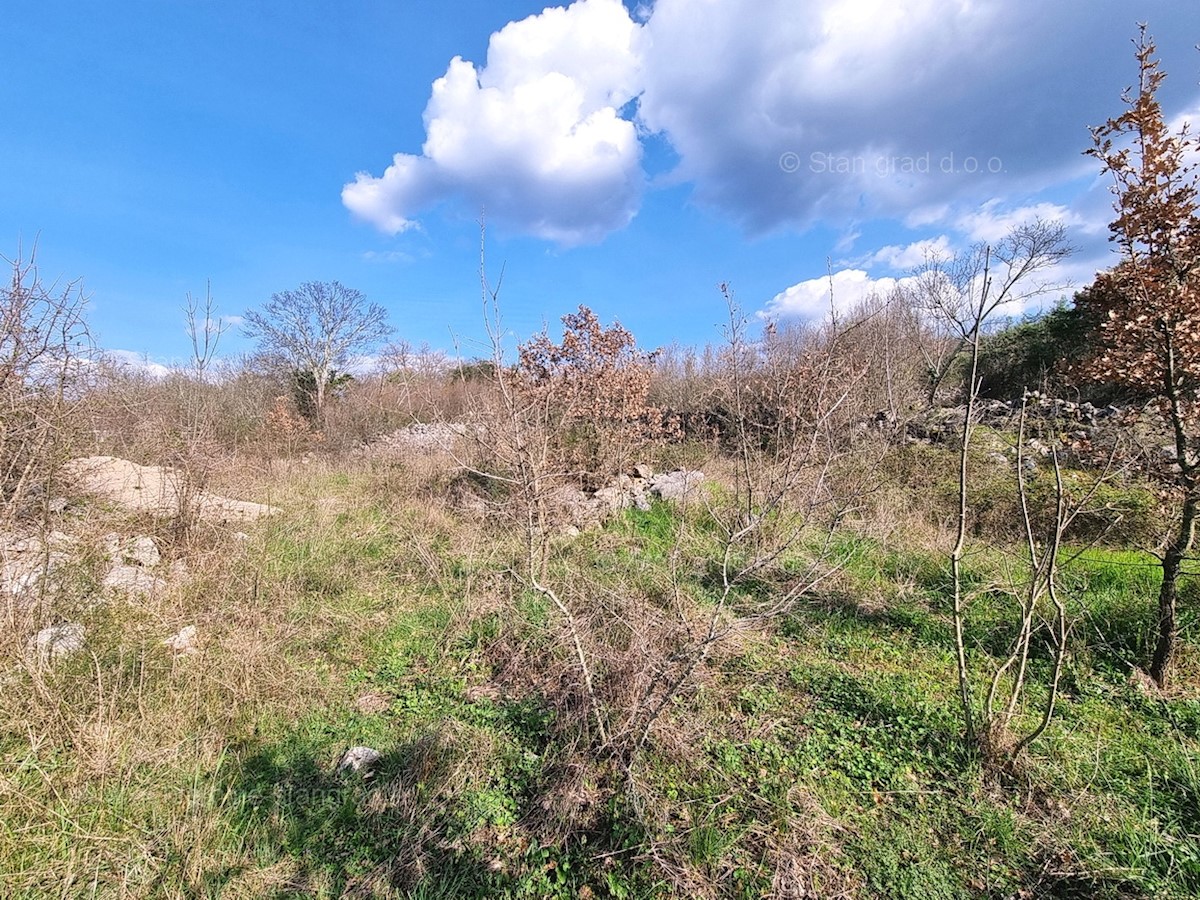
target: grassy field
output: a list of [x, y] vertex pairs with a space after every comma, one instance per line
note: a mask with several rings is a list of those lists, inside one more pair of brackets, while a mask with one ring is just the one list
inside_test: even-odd
[[[568, 637], [554, 605], [513, 576], [522, 548], [511, 527], [454, 502], [462, 483], [447, 467], [347, 458], [273, 467], [251, 491], [285, 510], [239, 540], [223, 529], [180, 530], [93, 503], [68, 511], [63, 527], [96, 547], [105, 532], [154, 533], [168, 558], [186, 559], [191, 575], [150, 600], [94, 605], [95, 559], [80, 559], [60, 614], [88, 627], [87, 650], [46, 669], [21, 663], [24, 636], [8, 641], [0, 685], [0, 895], [6, 898], [663, 897], [1200, 897], [1200, 606], [1187, 599], [1177, 688], [1160, 697], [1130, 684], [1130, 668], [1145, 657], [1158, 578], [1152, 557], [1102, 546], [1086, 550], [1061, 574], [1075, 632], [1058, 711], [1046, 733], [1013, 765], [993, 770], [965, 749], [955, 684], [944, 540], [933, 525], [891, 529], [886, 540], [859, 521], [844, 524], [829, 551], [839, 571], [782, 616], [748, 621], [725, 638], [672, 700], [636, 754], [599, 755]], [[592, 629], [601, 704], [614, 731], [656, 651], [638, 625], [673, 610], [702, 621], [714, 602], [713, 568], [718, 546], [700, 511], [658, 503], [552, 544], [549, 574]], [[983, 672], [994, 666], [1011, 626], [1004, 593], [992, 590], [1020, 554], [981, 540], [967, 559], [973, 598], [968, 624], [968, 653]], [[377, 748], [383, 759], [368, 777], [334, 770], [342, 751], [357, 744]], [[200, 653], [175, 656], [160, 641], [190, 622], [199, 627]], [[786, 583], [795, 558], [741, 591], [770, 593]], [[1035, 676], [1049, 663], [1035, 651]]]

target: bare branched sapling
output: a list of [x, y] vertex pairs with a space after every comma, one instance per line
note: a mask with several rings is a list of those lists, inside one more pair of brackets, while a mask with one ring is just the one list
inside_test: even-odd
[[1022, 302], [1060, 287], [1039, 281], [1040, 274], [1054, 267], [1069, 254], [1063, 224], [1039, 221], [1016, 227], [995, 246], [982, 244], [955, 258], [930, 260], [918, 278], [925, 305], [954, 335], [966, 356], [967, 372], [962, 426], [959, 433], [957, 511], [954, 544], [950, 552], [953, 636], [958, 692], [966, 739], [971, 746], [978, 746], [984, 733], [972, 687], [965, 631], [968, 599], [964, 585], [964, 562], [967, 552], [971, 450], [981, 386], [979, 374], [980, 356], [985, 327], [997, 310], [1006, 304]]

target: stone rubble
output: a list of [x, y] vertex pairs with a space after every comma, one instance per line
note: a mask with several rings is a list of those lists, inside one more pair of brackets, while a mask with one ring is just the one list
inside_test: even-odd
[[451, 452], [462, 438], [469, 434], [468, 426], [458, 423], [415, 423], [390, 433], [378, 437], [363, 445], [357, 452], [364, 455], [375, 454], [385, 456], [415, 453], [428, 455], [440, 452]]
[[70, 552], [78, 541], [59, 531], [53, 531], [44, 537], [0, 534], [0, 597], [8, 597], [23, 605], [33, 602], [41, 595], [54, 592], [55, 578], [70, 559]]
[[139, 536], [134, 538], [122, 547], [122, 557], [127, 562], [147, 568], [151, 568], [158, 565], [161, 561], [161, 555], [153, 538], [146, 536]]
[[[167, 584], [166, 579], [152, 571], [160, 565], [162, 560], [161, 554], [153, 538], [142, 534], [124, 542], [117, 533], [110, 533], [104, 536], [104, 549], [111, 562], [110, 568], [100, 581], [106, 593], [125, 597], [129, 599], [143, 599], [157, 595], [163, 591]], [[171, 574], [176, 574], [174, 565]]]
[[147, 569], [139, 566], [116, 564], [106, 573], [102, 580], [102, 586], [108, 592], [131, 599], [143, 599], [158, 595], [166, 588], [166, 581], [158, 577]]
[[[1089, 440], [1096, 431], [1123, 419], [1127, 412], [1118, 406], [1097, 407], [1087, 402], [1079, 403], [1062, 399], [1046, 397], [1035, 392], [1030, 395], [1026, 408], [1028, 418], [1040, 421], [1052, 420], [1059, 425], [1069, 427], [1071, 435], [1075, 440]], [[918, 415], [899, 426], [905, 440], [938, 443], [954, 439], [960, 431], [964, 422], [966, 411], [964, 406], [933, 408]], [[1013, 427], [1021, 413], [1021, 401], [1009, 401], [982, 399], [977, 403], [976, 424], [994, 427]], [[897, 427], [889, 413], [879, 412], [868, 422], [863, 423], [866, 427], [882, 428]]]
[[551, 497], [551, 506], [559, 511], [558, 518], [565, 520], [561, 532], [568, 536], [576, 536], [583, 530], [600, 526], [606, 521], [626, 509], [648, 510], [656, 499], [673, 503], [685, 503], [695, 498], [704, 480], [704, 473], [690, 470], [677, 470], [656, 475], [648, 465], [633, 466], [633, 475], [622, 474], [609, 484], [590, 492], [569, 486], [561, 488]]

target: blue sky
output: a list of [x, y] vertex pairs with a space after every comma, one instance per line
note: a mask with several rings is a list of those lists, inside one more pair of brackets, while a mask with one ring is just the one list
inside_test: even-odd
[[[1147, 19], [1169, 77], [1160, 95], [1169, 118], [1200, 123], [1200, 7], [1192, 0], [708, 0], [585, 0], [555, 8], [513, 0], [106, 0], [9, 0], [0, 21], [0, 71], [10, 112], [0, 133], [0, 252], [9, 257], [35, 243], [43, 276], [83, 277], [100, 345], [167, 363], [185, 358], [184, 296], [211, 290], [220, 313], [233, 317], [306, 280], [338, 280], [388, 308], [398, 337], [474, 356], [483, 330], [478, 281], [480, 209], [487, 210], [489, 269], [505, 269], [501, 303], [506, 327], [522, 338], [582, 303], [630, 328], [645, 347], [715, 341], [725, 311], [716, 284], [729, 281], [747, 310], [785, 319], [814, 315], [826, 307], [829, 270], [841, 304], [903, 276], [928, 247], [950, 250], [1003, 234], [1007, 224], [1037, 215], [1064, 220], [1079, 251], [1061, 274], [1081, 284], [1112, 259], [1106, 240], [1112, 197], [1085, 150], [1090, 126], [1120, 112], [1119, 94], [1136, 76], [1131, 42], [1137, 19]], [[234, 328], [223, 341], [228, 354], [252, 347]]]

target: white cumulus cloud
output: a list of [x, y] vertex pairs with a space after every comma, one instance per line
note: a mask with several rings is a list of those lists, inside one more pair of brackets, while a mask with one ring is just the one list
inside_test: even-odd
[[1044, 222], [1059, 222], [1068, 226], [1083, 224], [1080, 217], [1064, 206], [1045, 202], [1026, 206], [1008, 207], [999, 199], [991, 199], [974, 211], [961, 215], [956, 222], [956, 227], [975, 241], [994, 243], [1000, 240], [1017, 226], [1033, 223], [1039, 219]]
[[[910, 218], [928, 225], [943, 210], [1014, 188], [1028, 194], [1095, 168], [1080, 154], [1089, 144], [1086, 126], [1102, 121], [1117, 108], [1117, 94], [1133, 73], [1132, 57], [1126, 55], [1134, 25], [1120, 0], [808, 0], [658, 0], [646, 25], [649, 46], [639, 113], [647, 129], [664, 134], [679, 156], [677, 178], [692, 182], [696, 199], [756, 231], [832, 218]], [[1195, 0], [1160, 0], [1153, 17], [1166, 32], [1195, 17]]]
[[933, 260], [949, 258], [953, 253], [949, 238], [945, 235], [940, 235], [935, 238], [921, 240], [904, 246], [894, 245], [885, 246], [873, 254], [870, 259], [871, 264], [883, 265], [893, 270], [909, 270], [917, 268]]
[[1200, 98], [1198, 98], [1192, 106], [1179, 113], [1168, 122], [1168, 128], [1171, 133], [1176, 135], [1186, 133], [1190, 141], [1190, 145], [1184, 155], [1185, 164], [1196, 166], [1200, 166], [1200, 138], [1197, 133], [1200, 128]]
[[828, 316], [832, 310], [839, 314], [847, 313], [872, 296], [885, 297], [897, 287], [911, 283], [913, 278], [872, 277], [863, 269], [843, 269], [826, 276], [802, 281], [777, 294], [758, 315], [761, 319], [774, 320], [798, 319], [811, 320]]
[[342, 191], [343, 202], [351, 211], [385, 231], [396, 233], [415, 227], [418, 215], [442, 200], [455, 197], [527, 233], [567, 245], [592, 242], [627, 224], [637, 211], [644, 182], [637, 128], [621, 111], [640, 90], [641, 30], [619, 0], [580, 0], [566, 8], [550, 8], [492, 34], [484, 67], [456, 57], [434, 85], [424, 116], [427, 137], [420, 155], [398, 153], [380, 177], [362, 171]]
[[153, 360], [146, 354], [124, 349], [104, 350], [104, 355], [119, 366], [133, 372], [139, 372], [155, 379], [167, 378], [172, 372], [171, 368]]
[[945, 3], [940, 0], [815, 0], [799, 12], [793, 0], [659, 0], [646, 27], [652, 46], [640, 108], [647, 128], [665, 133], [680, 156], [680, 175], [692, 181], [700, 201], [730, 212], [753, 230], [807, 220], [822, 213], [895, 208], [910, 201], [915, 185], [959, 179], [937, 171], [941, 158], [953, 149], [968, 150], [950, 137], [963, 124], [944, 121], [944, 94], [954, 92], [964, 73], [986, 67], [995, 53], [987, 41], [1001, 7], [995, 1]]
[[[664, 183], [690, 183], [696, 201], [756, 232], [828, 220], [863, 222], [882, 219], [966, 229], [976, 239], [991, 240], [1006, 229], [1000, 210], [991, 207], [963, 217], [960, 211], [1008, 191], [1027, 197], [1097, 170], [1081, 153], [1090, 144], [1086, 127], [1119, 112], [1119, 91], [1136, 73], [1128, 42], [1134, 28], [1124, 0], [760, 0], [664, 0], [638, 4], [633, 16], [620, 0], [579, 0], [512, 23], [492, 35], [483, 67], [456, 57], [434, 85], [424, 114], [426, 138], [420, 153], [397, 152], [381, 175], [362, 171], [342, 191], [343, 202], [353, 213], [392, 234], [416, 227], [421, 215], [445, 200], [505, 220], [519, 231], [567, 245], [597, 241], [628, 223], [638, 210], [645, 185], [642, 139], [651, 134], [674, 154]], [[1195, 12], [1195, 0], [1157, 0], [1155, 17], [1174, 55]], [[1193, 111], [1200, 104], [1191, 88], [1173, 107]]]

